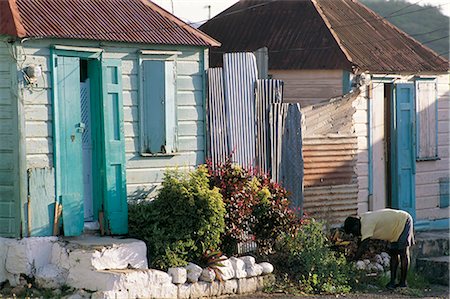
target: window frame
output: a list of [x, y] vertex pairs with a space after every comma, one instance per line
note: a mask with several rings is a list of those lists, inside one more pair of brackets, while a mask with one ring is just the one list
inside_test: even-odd
[[[438, 153], [438, 122], [439, 124], [438, 115], [438, 102], [437, 77], [416, 77], [414, 81], [415, 89], [415, 98], [416, 120], [416, 162], [425, 161], [433, 161], [440, 160]], [[420, 136], [421, 122], [419, 106], [419, 94], [420, 96], [419, 87], [419, 82], [433, 83], [435, 91], [434, 103], [435, 125], [434, 123], [435, 133], [434, 131], [435, 137], [435, 148], [433, 156], [421, 156], [420, 151], [421, 141]]]
[[[177, 103], [177, 59], [181, 52], [177, 51], [146, 50], [145, 50], [138, 50], [138, 75], [139, 85], [138, 89], [139, 103], [138, 102], [139, 108], [138, 110], [139, 114], [139, 152], [142, 157], [155, 157], [174, 156], [178, 154], [178, 126]], [[169, 134], [173, 134], [173, 146], [171, 152], [163, 153], [162, 152], [154, 153], [149, 152], [145, 147], [145, 135], [146, 125], [144, 87], [144, 73], [143, 69], [144, 65], [144, 61], [153, 61], [172, 62], [174, 67], [173, 74], [173, 97], [174, 101], [173, 105], [174, 109], [174, 114], [175, 132], [169, 133], [167, 129], [167, 122], [165, 124], [166, 141]], [[164, 118], [167, 120], [167, 116]]]

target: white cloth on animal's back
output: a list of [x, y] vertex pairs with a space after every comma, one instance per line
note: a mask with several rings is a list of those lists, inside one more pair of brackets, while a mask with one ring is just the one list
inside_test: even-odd
[[364, 240], [368, 238], [383, 240], [391, 242], [397, 242], [405, 226], [407, 220], [410, 216], [407, 212], [399, 210], [387, 209], [382, 209], [376, 211], [368, 212], [361, 214], [361, 240]]

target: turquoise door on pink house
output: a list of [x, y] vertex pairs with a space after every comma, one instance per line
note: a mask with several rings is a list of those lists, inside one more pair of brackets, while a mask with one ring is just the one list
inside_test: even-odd
[[391, 126], [391, 130], [393, 133], [393, 142], [391, 146], [392, 174], [392, 207], [407, 211], [415, 218], [416, 211], [415, 206], [416, 199], [415, 194], [415, 127], [414, 84], [410, 83], [404, 83], [402, 84], [395, 84], [394, 89], [394, 101]]

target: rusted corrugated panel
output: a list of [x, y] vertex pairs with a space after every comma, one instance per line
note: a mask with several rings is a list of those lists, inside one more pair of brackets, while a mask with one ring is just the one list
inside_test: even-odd
[[353, 107], [353, 103], [357, 98], [360, 92], [358, 91], [347, 95], [343, 97], [327, 101], [303, 108], [302, 113], [304, 116], [304, 131], [303, 133], [305, 137], [311, 136], [335, 134], [351, 134], [353, 131], [353, 116], [356, 111], [355, 107]]
[[210, 66], [217, 66], [222, 64], [222, 53], [237, 51], [255, 51], [260, 48], [267, 47], [269, 51], [269, 69], [346, 69], [351, 70], [351, 65], [347, 60], [310, 0], [285, 1], [261, 0], [245, 0], [237, 3], [201, 26], [200, 29], [221, 42], [222, 47], [210, 50]]
[[347, 216], [357, 214], [357, 208], [358, 186], [357, 184], [346, 184], [342, 185], [321, 187], [305, 187], [304, 192], [304, 210], [306, 214], [314, 218], [328, 222], [330, 224], [342, 224]]
[[357, 147], [357, 136], [346, 136], [342, 135], [334, 137], [321, 136], [315, 137], [304, 137], [303, 142], [304, 170], [304, 186], [326, 186], [355, 183], [357, 178], [355, 170]]
[[351, 71], [353, 66], [362, 71], [388, 73], [433, 71], [444, 72], [448, 70], [448, 61], [421, 44], [355, 0], [242, 0], [199, 27], [200, 29], [222, 42], [221, 48], [211, 50], [210, 65], [215, 66], [221, 65], [221, 53], [229, 51], [254, 51], [262, 47], [269, 48], [269, 69], [275, 70], [284, 69], [345, 69]]
[[[129, 42], [157, 44], [208, 46], [217, 46], [218, 42], [201, 32], [191, 27], [158, 6], [146, 0], [15, 0], [21, 24], [25, 29], [26, 37], [48, 37], [76, 39]], [[1, 35], [6, 29], [2, 26], [0, 30]], [[16, 17], [12, 22], [18, 21]]]
[[381, 72], [391, 73], [413, 71], [411, 72], [432, 71], [439, 71], [444, 72], [448, 71], [449, 64], [447, 60], [435, 54], [432, 50], [415, 40], [386, 20], [355, 0], [340, 0], [336, 1], [324, 0], [312, 0], [332, 32], [335, 34], [343, 49], [350, 57], [350, 61], [357, 65], [360, 71]]

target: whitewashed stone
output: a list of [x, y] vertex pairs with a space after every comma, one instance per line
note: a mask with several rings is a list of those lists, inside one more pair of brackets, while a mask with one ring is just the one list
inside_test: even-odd
[[66, 283], [67, 275], [68, 275], [68, 271], [57, 266], [52, 264], [48, 264], [43, 267], [39, 268], [36, 272], [35, 276], [35, 280], [38, 286], [42, 288], [58, 289], [59, 288]]
[[378, 255], [375, 255], [374, 259], [376, 263], [381, 264], [383, 263], [383, 259], [380, 254], [376, 254]]
[[356, 264], [356, 269], [359, 270], [364, 270], [366, 267], [366, 263], [365, 265], [364, 261], [360, 260], [361, 261], [357, 261]]
[[377, 272], [382, 272], [384, 271], [384, 267], [380, 264], [379, 263], [375, 263], [374, 265]]
[[193, 283], [191, 286], [191, 289], [190, 298], [195, 298], [210, 297], [209, 290], [210, 284], [206, 282], [201, 281], [197, 283]]
[[227, 260], [222, 261], [222, 266], [219, 268], [221, 272], [222, 279], [224, 280], [228, 280], [233, 279], [235, 275], [235, 270], [234, 272], [233, 266], [230, 260], [229, 259], [225, 259]]
[[243, 278], [238, 280], [238, 286], [237, 293], [240, 294], [253, 293], [257, 291], [258, 281], [256, 277], [253, 277], [249, 278]]
[[152, 298], [171, 299], [175, 299], [177, 298], [178, 288], [175, 284], [169, 283], [164, 283], [166, 284], [157, 285], [156, 287], [151, 285], [149, 288], [150, 292], [150, 296], [135, 296], [138, 298]]
[[8, 280], [8, 274], [6, 270], [6, 260], [10, 239], [4, 238], [0, 238], [0, 284]]
[[51, 258], [50, 263], [58, 266], [62, 268], [67, 270], [70, 268], [69, 259], [69, 254], [67, 249], [63, 246], [64, 244], [59, 242], [55, 242], [52, 247]]
[[170, 268], [168, 269], [168, 273], [172, 278], [172, 283], [179, 284], [183, 284], [186, 282], [187, 278], [187, 271], [185, 268], [179, 267], [173, 267], [175, 268]]
[[165, 272], [159, 270], [153, 269], [150, 269], [146, 270], [142, 270], [137, 272], [146, 272], [149, 278], [148, 282], [150, 285], [163, 284], [170, 284], [172, 281], [172, 277], [168, 274]]
[[208, 268], [204, 268], [202, 272], [200, 278], [200, 280], [207, 282], [213, 282], [216, 276], [215, 272], [212, 269]]
[[388, 258], [390, 259], [390, 255], [389, 254], [385, 252], [381, 252], [380, 254], [383, 259]]
[[274, 269], [273, 265], [270, 263], [266, 262], [262, 262], [262, 263], [257, 264], [262, 267], [262, 273], [263, 275], [272, 273]]
[[246, 267], [247, 277], [253, 277], [261, 275], [263, 273], [263, 269], [261, 265], [255, 264], [256, 265]]
[[6, 259], [6, 266], [5, 264], [6, 271], [12, 274], [20, 274], [31, 275], [31, 264], [28, 259], [26, 249], [25, 243], [19, 241], [15, 241], [10, 243], [8, 247]]
[[179, 286], [178, 284], [177, 298], [180, 299], [187, 299], [190, 297], [191, 289], [192, 284], [180, 284]]
[[236, 279], [230, 279], [232, 280], [227, 280], [222, 283], [221, 284], [221, 295], [225, 295], [236, 294], [237, 292], [238, 284], [238, 280]]
[[124, 243], [114, 243], [108, 247], [104, 247], [100, 250], [96, 250], [92, 252], [92, 265], [96, 270], [115, 269], [127, 269], [129, 266], [134, 269], [148, 269], [146, 254], [147, 250], [145, 243], [143, 241], [135, 240], [135, 241]]
[[211, 297], [217, 297], [221, 295], [221, 288], [222, 290], [221, 282], [217, 281], [214, 281], [210, 283], [210, 290], [209, 292]]
[[255, 265], [256, 264], [255, 259], [254, 257], [250, 256], [244, 256], [239, 258], [245, 263], [246, 267], [251, 267]]
[[198, 280], [203, 270], [202, 268], [197, 265], [193, 263], [189, 263], [185, 268], [187, 272], [187, 281], [193, 283], [198, 282]]
[[235, 278], [245, 278], [247, 275], [247, 273], [245, 269], [245, 265], [244, 261], [239, 258], [233, 257], [232, 257], [229, 259], [232, 265], [235, 272]]
[[366, 266], [370, 264], [370, 260], [368, 259], [364, 259], [363, 262], [364, 262]]
[[390, 265], [390, 258], [384, 258], [383, 261], [383, 266], [385, 267], [389, 267]]
[[109, 299], [126, 298], [130, 298], [130, 297], [127, 291], [100, 291], [92, 293], [91, 298], [92, 299]]

